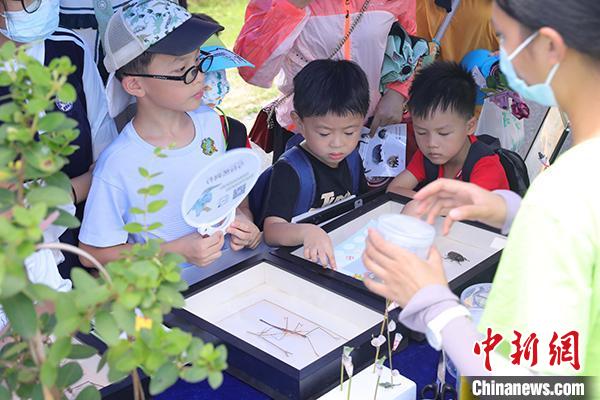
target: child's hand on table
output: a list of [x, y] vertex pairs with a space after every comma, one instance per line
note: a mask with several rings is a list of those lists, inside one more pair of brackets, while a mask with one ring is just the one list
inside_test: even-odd
[[305, 234], [303, 242], [304, 248], [304, 258], [314, 262], [319, 263], [325, 267], [329, 265], [332, 269], [336, 270], [336, 263], [334, 254], [332, 241], [326, 232], [321, 228], [315, 225], [309, 225]]

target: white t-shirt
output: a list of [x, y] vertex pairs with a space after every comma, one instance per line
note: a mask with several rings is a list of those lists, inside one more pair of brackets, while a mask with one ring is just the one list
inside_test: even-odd
[[129, 235], [123, 228], [125, 224], [136, 222], [144, 224], [143, 215], [130, 213], [131, 207], [144, 208], [144, 196], [137, 193], [140, 188], [149, 186], [148, 181], [141, 177], [138, 171], [141, 166], [151, 173], [162, 172], [150, 184], [160, 184], [164, 186], [163, 192], [156, 196], [150, 197], [148, 201], [163, 199], [168, 201], [167, 205], [158, 212], [149, 214], [147, 223], [161, 222], [163, 226], [151, 232], [151, 237], [171, 241], [194, 232], [195, 228], [188, 226], [179, 210], [183, 194], [188, 184], [198, 171], [212, 158], [224, 154], [226, 147], [219, 116], [209, 107], [204, 106], [189, 114], [192, 119], [195, 129], [195, 136], [192, 142], [185, 147], [163, 151], [167, 158], [159, 158], [153, 154], [155, 147], [142, 139], [135, 130], [131, 122], [126, 126], [118, 137], [101, 155], [94, 169], [92, 185], [86, 204], [79, 240], [86, 244], [97, 247], [109, 247], [126, 243], [138, 243], [146, 241], [140, 234]]

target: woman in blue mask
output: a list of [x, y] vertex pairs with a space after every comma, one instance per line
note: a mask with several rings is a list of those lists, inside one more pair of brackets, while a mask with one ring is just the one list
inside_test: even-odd
[[[112, 140], [117, 134], [116, 128], [108, 113], [104, 87], [93, 59], [81, 39], [74, 32], [59, 27], [59, 0], [0, 0], [0, 46], [9, 41], [19, 45], [26, 45], [28, 54], [47, 66], [56, 57], [67, 56], [76, 67], [76, 71], [67, 78], [76, 90], [78, 99], [73, 103], [64, 103], [57, 100], [55, 104], [56, 110], [64, 112], [67, 116], [77, 121], [80, 134], [73, 144], [79, 147], [69, 158], [69, 163], [62, 169], [71, 179], [74, 201], [77, 206], [77, 216], [81, 219], [83, 212], [83, 205], [88, 193], [91, 181], [90, 168], [100, 153]], [[68, 277], [71, 267], [79, 264], [76, 256], [65, 254], [66, 259], [60, 267], [62, 276]], [[69, 230], [61, 236], [61, 241], [77, 245], [77, 231]], [[0, 97], [9, 93], [6, 87], [0, 87]]]
[[474, 355], [474, 344], [498, 333], [503, 337], [491, 359], [492, 373], [515, 374], [512, 356], [516, 354], [515, 331], [521, 334], [521, 352], [530, 334], [536, 334], [536, 363], [530, 358], [520, 360], [527, 372], [562, 375], [600, 375], [600, 224], [600, 187], [595, 166], [600, 150], [600, 0], [494, 0], [493, 21], [501, 42], [501, 68], [512, 88], [528, 99], [547, 106], [555, 105], [568, 114], [575, 144], [534, 181], [519, 207], [519, 199], [508, 193], [491, 193], [470, 184], [453, 180], [439, 180], [425, 188], [414, 197], [421, 202], [418, 211], [431, 222], [439, 214], [447, 215], [444, 230], [446, 234], [453, 221], [465, 219], [476, 220], [507, 230], [515, 217], [479, 326], [479, 334], [447, 286], [440, 256], [434, 248], [426, 262], [387, 242], [375, 232], [370, 232], [364, 257], [366, 267], [386, 283], [366, 279], [365, 283], [372, 291], [398, 302], [404, 308], [399, 319], [409, 327], [425, 333], [431, 344], [446, 351], [463, 375], [491, 374], [484, 366], [484, 354]]

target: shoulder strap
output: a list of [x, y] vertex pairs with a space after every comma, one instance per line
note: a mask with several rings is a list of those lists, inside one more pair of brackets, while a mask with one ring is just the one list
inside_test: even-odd
[[294, 216], [299, 215], [310, 210], [311, 207], [314, 200], [316, 189], [316, 182], [312, 166], [306, 154], [299, 147], [293, 147], [284, 153], [280, 158], [290, 165], [298, 175], [300, 188], [299, 195], [294, 208]]
[[223, 111], [219, 108], [215, 106], [215, 111], [216, 111], [220, 118], [222, 130], [223, 135], [225, 143], [225, 144], [226, 149], [228, 145], [229, 127], [229, 123], [226, 116]]
[[352, 192], [351, 194], [355, 195], [359, 195], [360, 177], [362, 171], [361, 166], [362, 168], [362, 162], [357, 148], [353, 152], [348, 155], [346, 159], [349, 170], [351, 176], [352, 184]]
[[424, 166], [425, 174], [425, 181], [420, 184], [420, 188], [434, 181], [438, 178], [439, 174], [439, 166], [431, 162], [428, 158], [423, 155]]
[[470, 176], [475, 165], [481, 158], [495, 154], [494, 150], [489, 146], [483, 142], [478, 140], [471, 144], [467, 157], [464, 164], [463, 164], [461, 180], [468, 182], [470, 181]]

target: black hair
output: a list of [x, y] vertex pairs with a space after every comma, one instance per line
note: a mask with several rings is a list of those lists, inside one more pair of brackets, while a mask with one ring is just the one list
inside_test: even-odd
[[596, 60], [600, 60], [600, 0], [579, 0], [575, 1], [557, 0], [496, 0], [497, 5], [508, 15], [519, 22], [522, 26], [530, 31], [536, 31], [543, 27], [550, 27], [560, 33], [567, 46]]
[[149, 52], [145, 52], [140, 55], [122, 67], [118, 69], [115, 73], [115, 77], [120, 81], [128, 74], [147, 73], [147, 68], [151, 62], [153, 58], [153, 53]]
[[366, 116], [369, 108], [369, 86], [366, 75], [359, 65], [351, 61], [322, 59], [309, 62], [293, 79], [294, 91], [294, 108], [300, 118], [323, 116], [330, 113], [340, 116], [353, 115]]
[[421, 69], [416, 75], [410, 90], [409, 99], [407, 104], [411, 115], [425, 119], [429, 117], [436, 111], [453, 111], [469, 119], [474, 115], [476, 102], [477, 86], [471, 74], [457, 62], [437, 61]]

